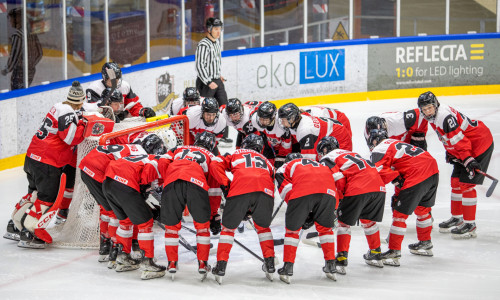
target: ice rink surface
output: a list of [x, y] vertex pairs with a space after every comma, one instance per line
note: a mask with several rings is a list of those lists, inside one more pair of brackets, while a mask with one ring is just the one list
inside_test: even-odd
[[[402, 247], [401, 267], [374, 268], [365, 264], [362, 256], [368, 249], [362, 227], [352, 227], [352, 239], [346, 276], [337, 275], [337, 282], [327, 279], [322, 271], [324, 261], [321, 249], [301, 243], [298, 249], [291, 285], [281, 282], [276, 273], [274, 282], [268, 281], [261, 270], [261, 262], [234, 243], [223, 284], [219, 286], [210, 273], [205, 283], [198, 280], [196, 256], [192, 253], [179, 246], [179, 270], [173, 283], [169, 277], [144, 281], [140, 280], [140, 271], [118, 273], [97, 262], [98, 250], [78, 250], [51, 248], [40, 250], [18, 248], [16, 242], [0, 238], [0, 299], [230, 299], [394, 299], [500, 299], [500, 186], [489, 199], [484, 196], [491, 181], [485, 178], [485, 185], [478, 188], [477, 225], [477, 238], [470, 240], [453, 240], [449, 234], [440, 234], [436, 224], [450, 217], [450, 177], [452, 166], [445, 163], [443, 147], [433, 131], [429, 130], [427, 137], [430, 152], [437, 160], [440, 170], [440, 184], [435, 205], [432, 212], [435, 219], [432, 235], [434, 258], [411, 255], [406, 245], [416, 242], [415, 217], [411, 215], [407, 222], [408, 228]], [[483, 96], [467, 96], [437, 97], [441, 103], [450, 105], [472, 119], [483, 121], [492, 131], [496, 145], [488, 173], [500, 178], [500, 95]], [[416, 97], [412, 99], [344, 103], [329, 105], [346, 113], [351, 122], [354, 150], [365, 157], [370, 157], [363, 135], [364, 122], [370, 116], [389, 111], [403, 111], [416, 107]], [[0, 222], [2, 236], [15, 204], [27, 191], [27, 181], [21, 167], [0, 172]], [[256, 233], [252, 230], [246, 229], [244, 233], [236, 233], [235, 237], [257, 253], [261, 254]], [[284, 220], [285, 204], [272, 224], [273, 238], [282, 238], [284, 234]], [[167, 262], [163, 244], [163, 235], [160, 229], [155, 229], [156, 256], [163, 265]], [[389, 203], [387, 200], [384, 219], [380, 226], [382, 240], [387, 236], [392, 221]], [[196, 241], [194, 235], [182, 229], [181, 234], [192, 243]], [[275, 250], [278, 257], [282, 260], [283, 246], [277, 246]], [[392, 185], [388, 185], [388, 200], [393, 192]], [[214, 264], [216, 260], [215, 254], [210, 256], [209, 263]], [[219, 240], [212, 238], [215, 248]], [[388, 245], [382, 244], [383, 252]], [[281, 200], [275, 199], [275, 206]]]

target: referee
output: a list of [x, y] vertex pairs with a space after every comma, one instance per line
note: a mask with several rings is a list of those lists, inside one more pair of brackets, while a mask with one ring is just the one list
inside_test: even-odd
[[[196, 70], [197, 74], [196, 87], [202, 97], [215, 97], [219, 105], [219, 106], [227, 104], [227, 94], [225, 90], [224, 83], [225, 79], [221, 75], [221, 46], [218, 40], [221, 34], [223, 24], [221, 20], [217, 18], [208, 18], [206, 22], [206, 37], [201, 40], [198, 45], [196, 50], [195, 57]], [[227, 126], [224, 135], [220, 140], [222, 143], [232, 143], [232, 139], [228, 139], [228, 130]]]

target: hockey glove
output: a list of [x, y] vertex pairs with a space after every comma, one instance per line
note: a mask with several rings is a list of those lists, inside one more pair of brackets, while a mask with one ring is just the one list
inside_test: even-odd
[[476, 174], [475, 170], [481, 170], [481, 165], [472, 157], [470, 156], [465, 159], [463, 164], [469, 174], [469, 178], [472, 179], [474, 178]]
[[314, 225], [314, 216], [313, 212], [310, 212], [307, 218], [302, 226], [302, 229], [305, 230], [309, 229], [310, 228]]
[[218, 214], [217, 214], [213, 216], [210, 221], [210, 229], [213, 235], [216, 235], [220, 233], [221, 231], [221, 216]]
[[445, 155], [445, 159], [447, 163], [454, 165], [455, 164], [459, 164], [461, 163], [459, 159], [454, 156], [447, 151], [446, 151]]
[[141, 195], [144, 199], [144, 200], [148, 199], [151, 189], [150, 185], [141, 185], [140, 187], [140, 191]]
[[227, 186], [223, 185], [220, 186], [220, 187], [225, 198], [227, 199], [227, 196], [229, 192], [230, 188], [230, 182]]
[[416, 132], [411, 136], [411, 140], [410, 143], [415, 146], [424, 149], [422, 150], [427, 150], [427, 145], [425, 137], [425, 133], [421, 132]]
[[243, 216], [243, 221], [247, 221], [251, 219], [252, 217], [252, 213], [251, 211], [247, 211], [244, 217]]
[[155, 117], [156, 115], [155, 111], [151, 108], [149, 107], [145, 107], [140, 110], [139, 115], [144, 117], [147, 118]]
[[395, 178], [392, 182], [395, 186], [396, 187], [402, 188], [403, 184], [404, 184], [405, 180], [400, 174], [399, 176]]

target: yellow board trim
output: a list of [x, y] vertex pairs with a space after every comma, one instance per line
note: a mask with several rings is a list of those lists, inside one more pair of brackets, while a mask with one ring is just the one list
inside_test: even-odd
[[[416, 100], [420, 94], [430, 90], [438, 97], [443, 96], [475, 95], [486, 94], [500, 94], [500, 85], [477, 85], [475, 86], [432, 87], [428, 87], [409, 89], [390, 90], [352, 93], [317, 96], [278, 100], [271, 101], [278, 107], [290, 102], [294, 103], [298, 106], [303, 106], [327, 104], [349, 102], [364, 101], [387, 100], [391, 99], [408, 98], [413, 99], [416, 107]], [[24, 165], [25, 153], [1, 159], [0, 160], [0, 171]], [[164, 116], [159, 117], [164, 119]]]

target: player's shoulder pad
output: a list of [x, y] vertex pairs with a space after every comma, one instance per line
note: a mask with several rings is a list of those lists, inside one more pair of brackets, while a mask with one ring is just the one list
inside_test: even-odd
[[414, 110], [411, 110], [404, 112], [404, 122], [406, 130], [408, 130], [414, 125], [417, 120], [417, 116], [415, 111]]

